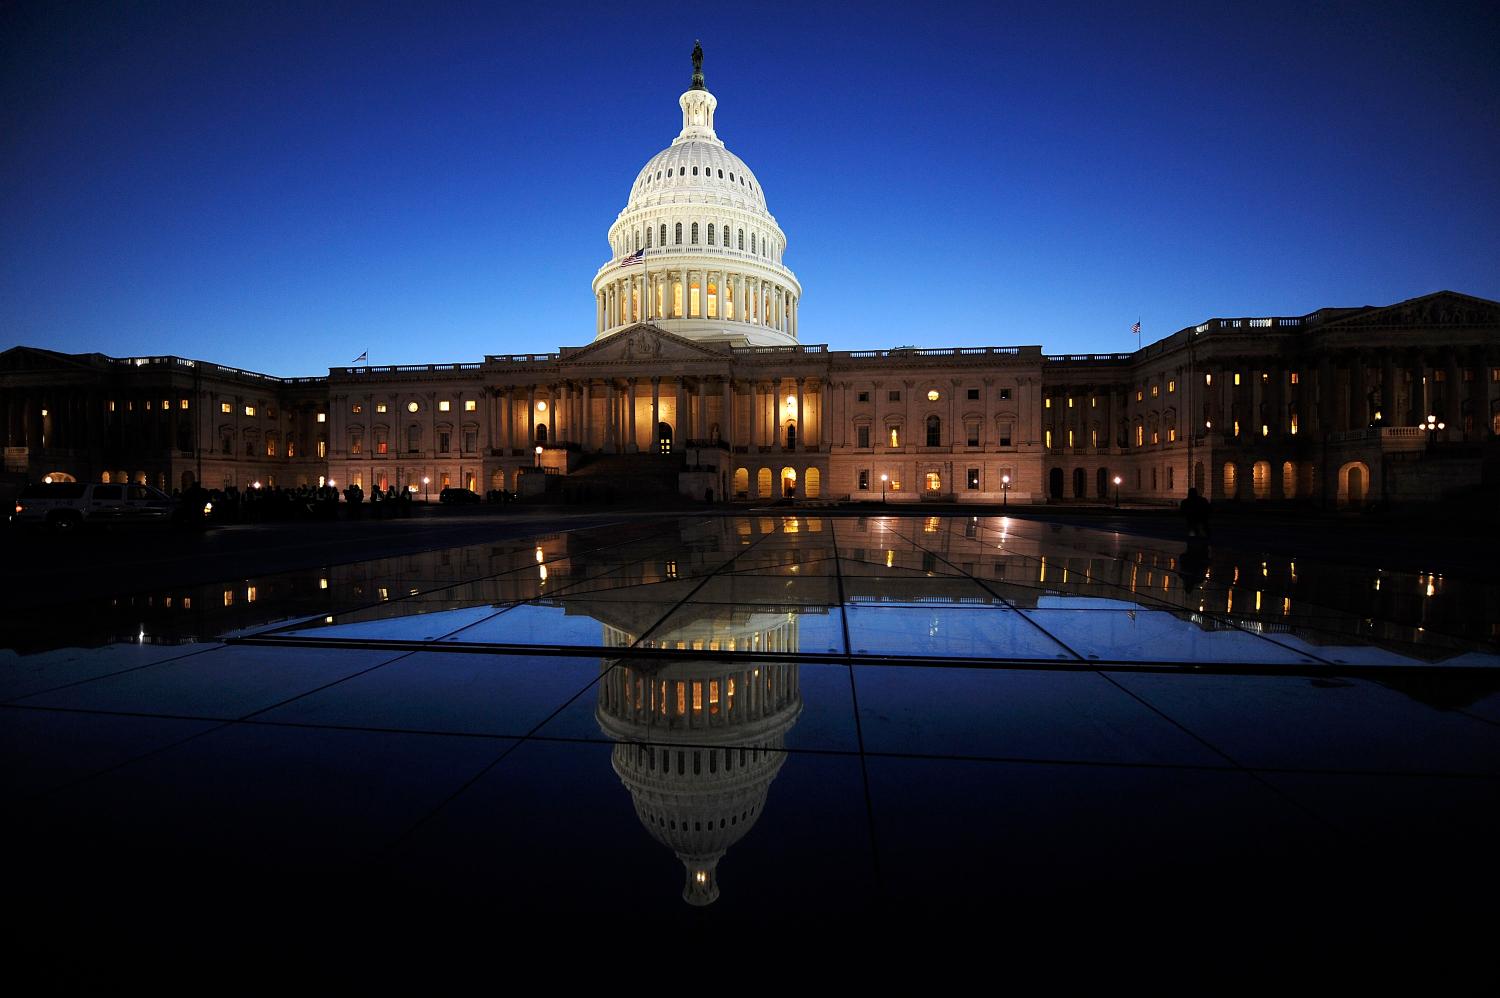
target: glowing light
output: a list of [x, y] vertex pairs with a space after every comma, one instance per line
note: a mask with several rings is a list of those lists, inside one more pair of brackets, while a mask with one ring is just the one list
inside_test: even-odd
[[786, 406], [789, 408], [794, 408], [796, 404], [796, 397], [793, 395], [788, 395], [786, 399]]
[[542, 563], [544, 560], [544, 553], [542, 548], [539, 545], [535, 550], [535, 559], [538, 563]]
[[50, 475], [44, 477], [44, 484], [52, 484], [52, 478]]
[[544, 401], [538, 401], [536, 407], [539, 412], [545, 412], [547, 409], [547, 403]]
[[328, 589], [329, 581], [326, 577], [321, 577], [319, 581], [319, 588], [324, 590]]

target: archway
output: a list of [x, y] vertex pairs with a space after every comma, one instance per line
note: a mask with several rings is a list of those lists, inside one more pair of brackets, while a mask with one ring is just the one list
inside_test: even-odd
[[821, 494], [821, 478], [819, 470], [814, 467], [806, 469], [804, 493], [807, 498], [819, 498]]
[[43, 476], [44, 483], [69, 483], [76, 482], [76, 478], [72, 475], [68, 473], [60, 471], [52, 471]]
[[492, 474], [490, 482], [491, 489], [497, 491], [505, 491], [505, 471], [497, 469]]
[[1049, 473], [1049, 496], [1054, 501], [1063, 499], [1064, 477], [1063, 472], [1061, 468], [1053, 467]]
[[1282, 474], [1282, 486], [1284, 498], [1289, 499], [1297, 498], [1297, 479], [1296, 466], [1294, 462], [1287, 461], [1283, 463]]
[[1252, 467], [1252, 489], [1253, 497], [1257, 500], [1264, 500], [1270, 498], [1271, 476], [1271, 464], [1267, 461], [1256, 461]]
[[770, 498], [772, 494], [773, 478], [772, 471], [768, 468], [760, 468], [757, 474], [757, 494], [759, 498]]
[[1362, 462], [1356, 461], [1347, 463], [1340, 468], [1338, 475], [1338, 501], [1339, 505], [1358, 506], [1367, 502], [1370, 477], [1369, 467]]
[[1233, 462], [1226, 462], [1223, 466], [1223, 499], [1237, 499], [1238, 478], [1237, 467]]
[[742, 467], [735, 470], [733, 480], [733, 492], [736, 497], [748, 497], [749, 487], [749, 476], [748, 469]]
[[1085, 497], [1086, 489], [1086, 475], [1084, 470], [1080, 467], [1074, 469], [1073, 478], [1073, 496], [1080, 499]]
[[548, 429], [546, 423], [538, 423], [536, 426], [536, 436], [535, 441], [539, 444], [543, 444], [547, 443], [548, 435]]
[[658, 423], [658, 449], [660, 454], [666, 455], [672, 453], [672, 439], [673, 433], [671, 425], [665, 422]]
[[797, 476], [796, 470], [790, 467], [782, 467], [781, 472], [782, 494], [783, 498], [796, 498]]
[[925, 490], [930, 494], [936, 494], [941, 492], [942, 488], [942, 482], [940, 473], [936, 471], [927, 471], [924, 476], [924, 482]]
[[1107, 467], [1099, 467], [1096, 472], [1096, 496], [1102, 498], [1107, 497], [1109, 480]]

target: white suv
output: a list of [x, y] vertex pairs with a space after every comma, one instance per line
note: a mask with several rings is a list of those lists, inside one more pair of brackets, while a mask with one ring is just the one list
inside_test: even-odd
[[16, 500], [14, 522], [44, 524], [58, 531], [70, 530], [87, 523], [167, 522], [173, 513], [174, 500], [157, 489], [137, 484], [51, 483], [25, 486]]

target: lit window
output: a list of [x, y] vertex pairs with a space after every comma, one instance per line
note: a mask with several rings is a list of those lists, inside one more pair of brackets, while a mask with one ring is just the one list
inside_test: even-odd
[[1168, 393], [1175, 393], [1175, 380], [1169, 380], [1168, 385]]
[[387, 404], [382, 402], [376, 404], [376, 413], [383, 414], [387, 412]]
[[1290, 433], [1295, 436], [1299, 431], [1299, 419], [1298, 414], [1292, 412], [1290, 419]]
[[327, 454], [327, 446], [325, 440], [319, 439], [317, 443], [317, 457], [322, 458], [326, 458]]
[[1159, 435], [1159, 431], [1153, 428], [1151, 436], [1151, 443], [1154, 445], [1159, 444], [1160, 440]]
[[[221, 413], [226, 414], [232, 413], [233, 408], [232, 404], [226, 401], [227, 402], [221, 402], [220, 407]], [[114, 404], [112, 401], [110, 404], [111, 412], [114, 408]]]
[[1046, 429], [1044, 436], [1044, 443], [1047, 448], [1052, 448], [1052, 430]]
[[1261, 429], [1261, 433], [1263, 437], [1268, 436], [1269, 432], [1269, 428], [1267, 424], [1262, 424]]
[[475, 412], [477, 405], [476, 400], [464, 400], [464, 411], [469, 412]]
[[1144, 394], [1142, 390], [1137, 390], [1136, 395], [1136, 401], [1139, 402], [1143, 401]]
[[1067, 408], [1074, 408], [1074, 399], [1071, 397], [1067, 397]]
[[186, 410], [190, 407], [188, 399], [184, 398], [179, 400], [179, 408], [182, 410]]
[[1049, 397], [1044, 400], [1044, 408], [1052, 408], [1052, 399]]
[[893, 426], [889, 428], [889, 446], [893, 448], [900, 446], [899, 431], [899, 427]]
[[999, 397], [1001, 401], [1011, 400], [1012, 396], [1012, 389], [1008, 388], [1003, 388], [999, 390]]
[[318, 412], [316, 415], [316, 421], [319, 423], [326, 423], [326, 412]]
[[438, 404], [439, 411], [444, 412], [450, 411], [451, 407], [451, 402], [448, 400], [441, 400]]
[[1241, 376], [1239, 372], [1234, 373], [1234, 385], [1239, 386], [1241, 383]]
[[1299, 384], [1299, 372], [1290, 372], [1289, 379], [1290, 377], [1290, 384], [1295, 385]]
[[256, 412], [254, 405], [246, 405], [244, 408], [244, 415], [250, 417], [255, 416]]
[[1138, 424], [1135, 428], [1136, 446], [1139, 447], [1143, 446], [1144, 442], [1144, 427]]
[[1154, 384], [1151, 387], [1151, 397], [1155, 398], [1159, 397], [1159, 386]]
[[359, 403], [353, 403], [350, 408], [351, 413], [356, 414], [362, 413], [362, 405]]
[[1210, 373], [1205, 373], [1205, 384], [1211, 386], [1213, 381], [1213, 375]]
[[415, 413], [419, 411], [420, 406], [418, 402], [414, 401], [410, 401], [407, 405], [407, 411], [411, 413]]
[[1268, 372], [1261, 372], [1261, 379], [1262, 383], [1267, 383], [1269, 379], [1269, 375]]
[[1175, 442], [1177, 438], [1177, 435], [1175, 427], [1168, 427], [1168, 443]]
[[1233, 420], [1233, 436], [1238, 437], [1240, 434], [1240, 422], [1237, 420]]
[[928, 402], [937, 402], [940, 398], [940, 393], [936, 389], [928, 390], [927, 396]]
[[1068, 447], [1075, 447], [1074, 430], [1070, 429], [1067, 432]]

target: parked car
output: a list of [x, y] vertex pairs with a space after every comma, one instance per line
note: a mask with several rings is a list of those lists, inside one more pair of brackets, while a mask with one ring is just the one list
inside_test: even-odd
[[440, 503], [464, 504], [481, 502], [481, 497], [476, 493], [470, 490], [462, 488], [446, 488], [441, 490], [439, 497]]
[[45, 525], [60, 532], [75, 529], [87, 523], [100, 524], [153, 522], [166, 522], [172, 515], [175, 503], [171, 497], [152, 487], [134, 484], [98, 484], [70, 482], [28, 485], [22, 489], [15, 502], [15, 523]]

